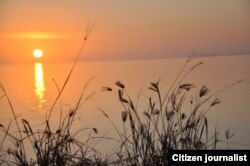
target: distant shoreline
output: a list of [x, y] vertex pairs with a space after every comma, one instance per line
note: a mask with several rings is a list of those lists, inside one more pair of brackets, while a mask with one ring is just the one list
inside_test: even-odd
[[[79, 60], [80, 63], [85, 62], [91, 62], [89, 63], [96, 62], [120, 62], [125, 61], [123, 62], [142, 61], [148, 61], [157, 60], [174, 59], [185, 59], [191, 56], [182, 56], [178, 57], [170, 56], [172, 57], [167, 57], [143, 58], [134, 58], [125, 59], [127, 58], [121, 59], [108, 59], [110, 58], [104, 59], [83, 59]], [[197, 54], [196, 56], [194, 53], [194, 57], [197, 58], [206, 58], [223, 57], [228, 57], [237, 56], [241, 57], [250, 56], [250, 53], [243, 53], [241, 54], [205, 54], [201, 55]], [[30, 64], [39, 63], [39, 62], [34, 61], [30, 62], [22, 62], [24, 63], [16, 62], [0, 62], [0, 65], [15, 65]], [[73, 60], [69, 60], [71, 61], [56, 61], [58, 62], [52, 61], [41, 61], [42, 64], [43, 63], [53, 64], [68, 63], [73, 63]]]

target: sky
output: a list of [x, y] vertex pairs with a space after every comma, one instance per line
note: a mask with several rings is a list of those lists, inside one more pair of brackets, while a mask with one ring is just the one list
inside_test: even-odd
[[210, 0], [206, 1], [196, 0], [190, 0], [186, 1], [182, 0], [128, 0], [124, 1], [112, 0], [52, 0], [0, 0], [0, 63], [20, 63], [33, 62], [34, 60], [32, 53], [34, 49], [38, 48], [42, 50], [44, 54], [41, 60], [50, 62], [73, 61], [79, 49], [83, 39], [83, 34], [89, 25], [95, 23], [95, 27], [87, 42], [82, 60], [103, 60], [146, 59], [172, 57], [187, 57], [192, 54], [203, 55], [250, 54], [250, 0]]

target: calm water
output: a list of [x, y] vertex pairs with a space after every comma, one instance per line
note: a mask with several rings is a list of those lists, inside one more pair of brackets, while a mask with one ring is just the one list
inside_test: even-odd
[[[61, 98], [63, 110], [64, 114], [75, 105], [87, 80], [95, 76], [88, 86], [84, 96], [86, 96], [95, 90], [95, 95], [87, 102], [81, 105], [74, 127], [74, 131], [87, 127], [96, 127], [101, 134], [111, 137], [116, 137], [113, 129], [109, 122], [98, 110], [98, 108], [104, 109], [119, 127], [121, 114], [121, 108], [116, 98], [113, 93], [102, 92], [100, 87], [107, 86], [115, 87], [114, 82], [120, 80], [126, 84], [128, 94], [135, 100], [140, 92], [141, 96], [138, 102], [138, 107], [143, 109], [144, 103], [148, 99], [145, 97], [153, 94], [148, 89], [150, 82], [155, 81], [161, 78], [161, 88], [165, 91], [168, 89], [180, 70], [186, 59], [164, 59], [162, 60], [153, 60], [102, 62], [92, 62], [78, 63], [67, 86]], [[36, 64], [14, 65], [0, 65], [0, 80], [7, 92], [17, 114], [26, 119], [37, 129], [44, 125], [43, 122], [50, 108], [58, 93], [56, 85], [61, 88], [72, 65], [71, 63], [59, 64], [52, 64], [34, 63]], [[212, 129], [217, 125], [220, 130], [220, 137], [224, 138], [224, 130], [229, 129], [236, 134], [230, 142], [230, 148], [243, 149], [250, 149], [250, 83], [241, 83], [217, 95], [223, 103], [217, 106], [209, 114], [210, 129]], [[243, 78], [250, 77], [250, 56], [222, 56], [220, 57], [214, 57], [198, 58], [192, 61], [190, 67], [201, 61], [205, 63], [195, 70], [186, 78], [184, 82], [195, 83], [198, 88], [194, 91], [198, 92], [200, 87], [205, 84], [210, 88], [211, 93]], [[0, 122], [6, 126], [12, 118], [11, 112], [5, 98], [0, 98]], [[57, 105], [52, 115], [52, 122], [54, 126], [57, 126], [59, 118], [59, 109], [60, 105]], [[0, 141], [4, 137], [1, 132]], [[84, 139], [84, 134], [78, 136]], [[106, 146], [109, 144], [107, 140]], [[0, 92], [1, 97], [3, 92]]]

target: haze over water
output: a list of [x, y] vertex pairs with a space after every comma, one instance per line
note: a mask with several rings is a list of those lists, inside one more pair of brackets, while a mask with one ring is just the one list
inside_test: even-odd
[[[93, 98], [81, 106], [76, 119], [73, 131], [76, 131], [84, 127], [96, 127], [99, 131], [113, 137], [117, 136], [112, 130], [111, 125], [98, 109], [100, 108], [106, 111], [119, 127], [121, 123], [121, 112], [118, 100], [114, 94], [101, 91], [102, 86], [109, 86], [115, 89], [114, 81], [121, 80], [126, 85], [127, 91], [135, 101], [139, 93], [141, 96], [138, 103], [138, 108], [142, 112], [146, 105], [147, 99], [152, 93], [148, 88], [151, 82], [161, 79], [160, 87], [166, 92], [182, 67], [187, 58], [169, 58], [169, 59], [126, 61], [79, 62], [76, 67], [61, 98], [61, 106], [58, 104], [52, 115], [52, 123], [56, 127], [58, 124], [60, 112], [60, 108], [62, 105], [64, 115], [75, 105], [87, 80], [94, 76], [96, 76], [87, 87], [86, 96], [94, 91], [96, 92]], [[17, 65], [0, 65], [0, 79], [4, 86], [13, 104], [15, 110], [21, 117], [27, 119], [36, 129], [41, 128], [50, 108], [58, 93], [57, 87], [62, 86], [73, 63], [33, 63], [35, 64]], [[230, 148], [250, 149], [250, 127], [250, 107], [249, 103], [250, 93], [250, 87], [249, 83], [240, 83], [216, 95], [222, 103], [218, 105], [208, 114], [210, 131], [217, 125], [220, 130], [220, 137], [225, 139], [224, 130], [229, 129], [236, 134], [230, 141]], [[182, 83], [195, 83], [197, 93], [202, 85], [207, 85], [212, 93], [233, 83], [249, 76], [250, 66], [250, 56], [247, 55], [243, 56], [231, 56], [205, 57], [197, 58], [190, 62], [190, 67], [201, 61], [205, 63], [190, 74]], [[1, 99], [0, 123], [7, 125], [12, 117], [11, 112], [6, 100]], [[193, 94], [188, 100], [192, 100], [198, 94]], [[186, 105], [186, 110], [188, 114], [189, 106]], [[225, 146], [225, 142], [221, 145]]]

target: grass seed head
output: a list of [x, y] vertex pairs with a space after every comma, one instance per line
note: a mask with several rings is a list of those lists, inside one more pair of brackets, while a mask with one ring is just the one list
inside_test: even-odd
[[127, 119], [127, 113], [128, 112], [124, 111], [122, 113], [122, 119], [124, 123]]
[[200, 97], [202, 97], [206, 95], [207, 95], [210, 90], [208, 89], [206, 85], [205, 85], [201, 87], [199, 94]]
[[117, 81], [116, 83], [115, 81], [115, 85], [116, 85], [121, 88], [124, 89], [125, 87], [125, 86], [121, 81]]

